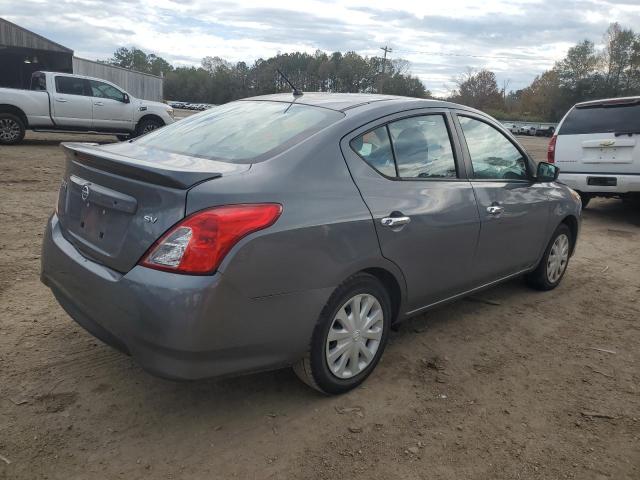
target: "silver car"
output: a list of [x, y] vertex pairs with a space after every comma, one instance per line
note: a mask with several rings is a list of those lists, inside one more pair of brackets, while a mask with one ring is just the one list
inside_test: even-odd
[[328, 394], [342, 393], [363, 382], [379, 362], [393, 324], [428, 309], [523, 274], [531, 286], [546, 291], [559, 285], [578, 238], [581, 209], [578, 194], [556, 181], [558, 168], [546, 163], [535, 164], [504, 126], [479, 111], [447, 102], [378, 95], [305, 93], [302, 97], [282, 94], [246, 99], [219, 106], [131, 141], [112, 145], [64, 144], [67, 160], [56, 210], [47, 224], [42, 257], [42, 279], [69, 315], [95, 336], [134, 357], [149, 372], [172, 379], [196, 379], [291, 366], [306, 383]]

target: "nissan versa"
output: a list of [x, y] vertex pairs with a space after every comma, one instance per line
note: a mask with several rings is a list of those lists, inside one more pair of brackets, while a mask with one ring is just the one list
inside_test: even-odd
[[507, 130], [489, 116], [470, 108], [446, 102], [379, 95], [306, 93], [302, 95], [278, 94], [247, 99], [216, 107], [130, 141], [103, 146], [77, 143], [64, 144], [66, 167], [55, 211], [46, 227], [42, 259], [42, 279], [69, 315], [95, 336], [133, 356], [148, 372], [174, 379], [197, 379], [294, 365], [295, 372], [310, 386], [330, 394], [345, 392], [364, 381], [380, 360], [393, 323], [435, 306], [521, 274], [537, 289], [548, 290], [560, 284], [578, 237], [581, 210], [579, 194], [557, 182], [558, 168], [546, 163], [535, 164]]

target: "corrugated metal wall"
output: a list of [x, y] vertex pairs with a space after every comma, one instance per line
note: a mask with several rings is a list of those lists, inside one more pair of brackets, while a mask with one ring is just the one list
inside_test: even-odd
[[68, 53], [73, 53], [73, 51], [32, 32], [10, 22], [4, 19], [0, 18], [0, 45], [11, 47], [18, 47], [31, 49], [52, 51]]
[[73, 73], [88, 76], [105, 79], [119, 86], [135, 97], [148, 100], [157, 101], [163, 101], [163, 78], [152, 75], [145, 74], [114, 66], [100, 63], [76, 57], [73, 57]]

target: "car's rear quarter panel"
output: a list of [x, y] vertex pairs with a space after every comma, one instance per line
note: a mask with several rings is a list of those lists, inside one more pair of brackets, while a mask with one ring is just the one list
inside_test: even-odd
[[[250, 298], [262, 297], [315, 289], [334, 288], [351, 275], [360, 270], [373, 267], [392, 268], [382, 257], [371, 216], [348, 172], [339, 148], [341, 128], [331, 128], [318, 134], [303, 144], [269, 160], [255, 164], [244, 174], [205, 183], [193, 188], [187, 196], [187, 214], [216, 205], [243, 203], [276, 202], [283, 205], [282, 215], [272, 227], [251, 235], [239, 242], [221, 264], [220, 269], [225, 278]], [[318, 305], [310, 316], [317, 319]]]

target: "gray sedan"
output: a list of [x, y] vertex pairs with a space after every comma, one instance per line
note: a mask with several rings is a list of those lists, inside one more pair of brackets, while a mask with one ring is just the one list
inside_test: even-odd
[[301, 96], [282, 94], [252, 98], [219, 106], [128, 142], [108, 145], [64, 144], [67, 160], [56, 208], [47, 225], [42, 254], [42, 279], [69, 315], [95, 336], [134, 357], [148, 371], [171, 379], [196, 379], [290, 366], [308, 385], [329, 394], [343, 393], [363, 382], [379, 362], [393, 323], [511, 278], [524, 275], [531, 286], [545, 291], [556, 287], [564, 275], [578, 237], [581, 209], [578, 194], [556, 181], [558, 169], [547, 162], [536, 165], [508, 131], [491, 117], [463, 106], [445, 102], [379, 95], [306, 93]]

